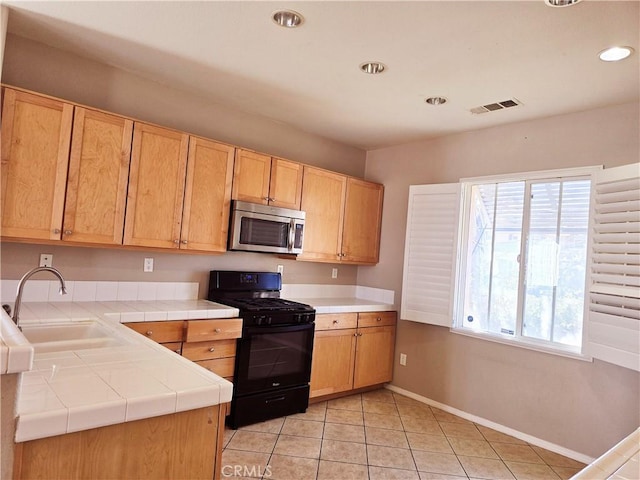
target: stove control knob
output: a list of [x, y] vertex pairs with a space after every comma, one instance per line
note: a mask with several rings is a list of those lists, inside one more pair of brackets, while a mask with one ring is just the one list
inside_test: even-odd
[[271, 317], [267, 317], [266, 319], [266, 323], [267, 325], [271, 325], [272, 321], [272, 318]]
[[262, 325], [264, 317], [258, 316], [257, 316], [253, 318], [255, 318], [255, 324], [259, 326]]

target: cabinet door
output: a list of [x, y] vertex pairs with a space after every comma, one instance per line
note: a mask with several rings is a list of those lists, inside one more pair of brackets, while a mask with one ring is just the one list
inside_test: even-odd
[[157, 127], [141, 123], [135, 123], [134, 128], [131, 167], [125, 225], [124, 244], [153, 247], [170, 248], [179, 248], [188, 144], [188, 135], [183, 133]]
[[349, 390], [353, 388], [354, 374], [354, 365], [356, 349], [356, 329], [344, 329], [342, 330], [328, 330], [315, 332], [310, 385], [310, 398]]
[[268, 205], [271, 165], [271, 156], [245, 150], [236, 149], [232, 194], [232, 199]]
[[271, 166], [270, 186], [269, 191], [269, 205], [298, 210], [300, 209], [301, 201], [303, 173], [303, 165], [298, 163], [278, 158], [273, 158]]
[[368, 182], [353, 178], [348, 178], [346, 193], [344, 224], [342, 243], [342, 261], [351, 263], [368, 264], [376, 264], [379, 259], [379, 250], [383, 193], [383, 186], [379, 184]]
[[340, 258], [343, 222], [343, 216], [347, 177], [339, 174], [312, 167], [305, 166], [303, 183], [301, 209], [306, 212], [303, 246], [303, 253], [297, 257], [301, 260], [309, 260], [333, 262], [337, 262]]
[[73, 106], [59, 101], [6, 88], [4, 92], [4, 98], [1, 133], [2, 147], [1, 157], [2, 217], [2, 236], [35, 239], [60, 240], [61, 234], [73, 114]]
[[180, 248], [203, 251], [213, 251], [222, 252], [226, 251], [230, 209], [230, 204], [233, 173], [234, 147], [191, 136], [189, 143], [189, 149]]
[[393, 370], [393, 363], [395, 339], [395, 326], [360, 328], [358, 332], [355, 364], [354, 383], [353, 387], [357, 388], [384, 383], [392, 380]]
[[122, 244], [133, 125], [131, 120], [79, 107], [75, 108], [74, 120], [63, 228], [63, 240], [105, 244]]

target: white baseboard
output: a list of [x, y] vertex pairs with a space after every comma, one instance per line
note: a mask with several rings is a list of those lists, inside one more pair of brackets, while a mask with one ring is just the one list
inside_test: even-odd
[[591, 457], [524, 433], [515, 430], [486, 419], [476, 416], [414, 393], [399, 387], [388, 384], [385, 388], [418, 401], [435, 407], [452, 414], [473, 422], [519, 439], [531, 444], [586, 464], [592, 463], [595, 459]]

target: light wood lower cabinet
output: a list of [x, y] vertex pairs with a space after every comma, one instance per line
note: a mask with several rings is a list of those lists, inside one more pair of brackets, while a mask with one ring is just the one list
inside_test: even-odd
[[209, 407], [98, 428], [15, 444], [14, 479], [162, 479], [177, 478], [204, 479], [221, 478], [222, 435], [226, 405], [218, 405]]
[[241, 337], [242, 331], [242, 319], [238, 318], [226, 319], [188, 320], [143, 322], [128, 323], [124, 325], [157, 342], [188, 359], [230, 381], [233, 380], [237, 339]]
[[396, 312], [369, 312], [364, 313], [330, 314], [316, 316], [316, 327], [312, 365], [310, 398], [351, 391], [353, 389], [390, 382], [392, 378], [395, 338]]

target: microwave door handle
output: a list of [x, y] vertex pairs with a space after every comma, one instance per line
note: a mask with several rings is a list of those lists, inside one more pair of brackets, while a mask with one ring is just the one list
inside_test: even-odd
[[291, 219], [290, 222], [289, 235], [289, 239], [288, 250], [291, 252], [293, 250], [295, 238], [295, 219]]

